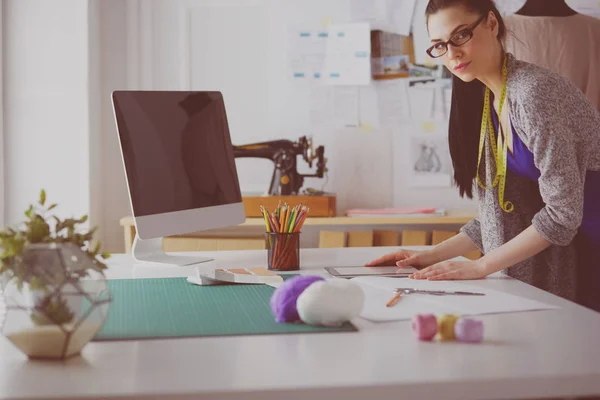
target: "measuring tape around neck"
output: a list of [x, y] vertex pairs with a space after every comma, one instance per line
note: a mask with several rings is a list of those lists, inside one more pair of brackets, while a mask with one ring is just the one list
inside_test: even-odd
[[[508, 144], [506, 138], [502, 140], [500, 120], [502, 115], [502, 111], [506, 96], [507, 74], [507, 58], [505, 57], [503, 62], [502, 71], [502, 82], [501, 95], [499, 103], [498, 118], [498, 124], [499, 128], [496, 142], [496, 146], [494, 146], [495, 137], [491, 111], [490, 91], [487, 86], [485, 90], [484, 103], [480, 133], [479, 150], [476, 177], [479, 186], [485, 189], [492, 188], [498, 185], [498, 194], [500, 207], [506, 212], [512, 212], [515, 206], [509, 201], [504, 202], [504, 198], [507, 164], [507, 154]], [[485, 142], [486, 130], [489, 134], [491, 146], [496, 166], [496, 173], [493, 181], [490, 186], [486, 186], [482, 181], [479, 174], [481, 160]]]

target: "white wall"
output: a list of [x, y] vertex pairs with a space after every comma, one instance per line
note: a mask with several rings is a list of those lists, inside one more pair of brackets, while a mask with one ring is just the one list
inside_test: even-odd
[[28, 205], [36, 201], [42, 188], [46, 189], [49, 201], [59, 203], [57, 214], [63, 216], [88, 214], [90, 209], [90, 151], [89, 76], [88, 42], [89, 36], [88, 1], [76, 0], [3, 0], [4, 57], [4, 146], [6, 222], [12, 224], [22, 221], [24, 212]]
[[[289, 26], [318, 23], [324, 17], [330, 17], [335, 22], [342, 22], [350, 17], [349, 3], [345, 0], [326, 1], [310, 0], [101, 0], [100, 7], [102, 70], [101, 98], [102, 114], [102, 190], [104, 242], [112, 251], [120, 251], [123, 247], [123, 234], [118, 220], [131, 213], [109, 95], [114, 89], [219, 90], [224, 92], [233, 143], [238, 144], [281, 138], [296, 140], [303, 135], [313, 135], [314, 145], [324, 145], [330, 173], [325, 190], [337, 193], [339, 214], [352, 207], [388, 207], [393, 200], [393, 157], [407, 157], [392, 152], [392, 132], [380, 130], [365, 132], [355, 129], [332, 129], [310, 126], [310, 89], [293, 84], [287, 78], [287, 30]], [[450, 208], [475, 208], [473, 201], [460, 200], [455, 189], [406, 189], [401, 196], [403, 204], [442, 206]], [[236, 161], [243, 190], [265, 190], [269, 184], [273, 164], [265, 160], [241, 159]], [[366, 120], [376, 117], [376, 95], [372, 86], [361, 89], [361, 117]], [[305, 186], [320, 188], [326, 180], [312, 178], [306, 180]], [[308, 172], [305, 163], [299, 160], [301, 171]]]
[[141, 76], [137, 71], [139, 53], [142, 46], [138, 39], [137, 29], [139, 14], [139, 8], [144, 6], [141, 1], [101, 0], [99, 8], [100, 32], [100, 71], [100, 87], [99, 92], [101, 117], [100, 154], [99, 158], [102, 168], [100, 183], [99, 200], [102, 205], [102, 219], [100, 225], [103, 230], [101, 238], [108, 251], [124, 251], [123, 229], [118, 225], [121, 218], [131, 213], [124, 171], [115, 126], [114, 116], [110, 99], [111, 92], [116, 89], [133, 88], [142, 89]]
[[[297, 139], [301, 135], [313, 135], [315, 145], [325, 145], [330, 175], [325, 190], [337, 193], [339, 213], [351, 207], [377, 207], [391, 205], [394, 174], [402, 180], [408, 177], [402, 163], [406, 155], [392, 152], [393, 134], [384, 130], [365, 132], [354, 129], [333, 130], [310, 126], [309, 89], [291, 84], [286, 77], [287, 59], [286, 29], [290, 26], [318, 23], [324, 16], [341, 23], [349, 17], [349, 0], [2, 0], [3, 44], [3, 98], [4, 102], [3, 151], [4, 181], [4, 216], [7, 223], [21, 222], [24, 209], [36, 199], [42, 186], [48, 191], [49, 200], [60, 204], [58, 215], [77, 215], [91, 213], [91, 224], [100, 224], [102, 239], [108, 251], [122, 251], [123, 235], [118, 219], [131, 213], [109, 95], [113, 89], [217, 89], [225, 92], [233, 139], [236, 144], [279, 138]], [[455, 189], [415, 189], [408, 185], [398, 198], [405, 205], [423, 204], [453, 208], [475, 207], [473, 202], [459, 199]], [[242, 186], [249, 189], [266, 189], [273, 165], [267, 160], [237, 160]], [[374, 87], [361, 88], [361, 118], [368, 123], [377, 114]], [[325, 180], [309, 179], [304, 186], [320, 187]]]
[[[5, 168], [4, 145], [4, 114], [3, 99], [4, 95], [0, 95], [0, 226], [4, 226], [5, 220], [5, 176], [4, 172]], [[3, 51], [3, 38], [2, 40], [3, 32], [3, 3], [0, 1], [0, 93], [3, 93]]]

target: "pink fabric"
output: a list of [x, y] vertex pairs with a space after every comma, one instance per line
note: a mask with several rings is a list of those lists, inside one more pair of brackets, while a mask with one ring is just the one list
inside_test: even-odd
[[508, 33], [505, 45], [506, 50], [514, 55], [516, 59], [532, 63], [551, 70], [571, 80], [577, 87], [583, 91], [595, 107], [600, 111], [600, 47], [597, 42], [600, 35], [600, 19], [581, 14], [563, 17], [541, 16], [524, 16], [515, 14], [505, 17]]
[[347, 215], [358, 214], [386, 215], [389, 214], [427, 214], [436, 212], [436, 208], [418, 207], [400, 207], [398, 208], [392, 208], [370, 209], [352, 209], [347, 211]]

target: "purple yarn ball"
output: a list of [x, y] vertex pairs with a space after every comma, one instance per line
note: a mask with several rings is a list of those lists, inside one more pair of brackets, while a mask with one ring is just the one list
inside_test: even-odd
[[296, 304], [297, 300], [300, 295], [307, 287], [316, 282], [324, 280], [324, 278], [320, 276], [304, 276], [300, 275], [285, 281], [274, 292], [270, 300], [270, 306], [277, 323], [288, 322], [295, 322], [300, 320]]
[[484, 322], [467, 318], [460, 318], [456, 323], [454, 328], [456, 337], [458, 341], [465, 342], [477, 343], [483, 341], [483, 323]]

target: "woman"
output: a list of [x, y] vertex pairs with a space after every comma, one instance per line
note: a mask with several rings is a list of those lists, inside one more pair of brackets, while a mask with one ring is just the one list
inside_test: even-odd
[[[505, 269], [508, 274], [540, 288], [600, 311], [600, 300], [596, 288], [600, 288], [600, 263], [591, 251], [595, 246], [600, 250], [600, 115], [579, 89], [564, 78], [538, 66], [517, 60], [502, 48], [507, 29], [492, 0], [430, 0], [426, 12], [428, 30], [432, 45], [426, 52], [432, 57], [440, 57], [447, 68], [454, 74], [449, 139], [455, 181], [462, 196], [473, 197], [473, 187], [477, 189], [480, 216], [463, 227], [457, 235], [425, 252], [399, 251], [370, 262], [369, 266], [382, 265], [415, 266], [420, 270], [411, 277], [418, 279], [478, 279]], [[483, 257], [475, 261], [446, 261], [477, 249], [483, 252]]]

